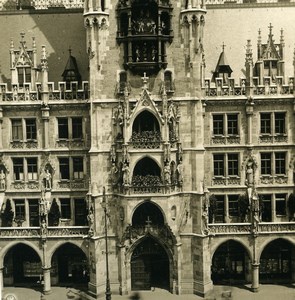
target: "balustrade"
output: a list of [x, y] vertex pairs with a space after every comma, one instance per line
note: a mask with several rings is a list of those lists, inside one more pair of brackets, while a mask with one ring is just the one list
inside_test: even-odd
[[61, 189], [84, 189], [88, 188], [87, 184], [85, 180], [73, 180], [71, 181], [62, 181], [58, 182], [58, 188]]
[[[19, 86], [18, 84], [12, 85], [11, 91], [6, 83], [0, 83], [0, 101], [14, 101], [18, 102], [35, 101], [43, 100], [43, 94], [45, 93], [42, 88], [41, 83], [36, 83], [35, 85], [27, 84], [23, 86]], [[84, 81], [82, 83], [81, 89], [78, 88], [78, 82], [72, 82], [68, 83], [64, 82], [59, 82], [57, 91], [53, 82], [48, 82], [48, 92], [49, 100], [87, 100], [89, 96], [88, 82]]]
[[142, 149], [155, 149], [160, 147], [161, 139], [161, 133], [158, 131], [144, 131], [142, 132], [133, 132], [131, 137], [130, 142], [133, 148]]
[[[87, 226], [64, 226], [62, 227], [49, 227], [48, 226], [46, 235], [48, 238], [53, 237], [51, 238], [60, 237], [72, 237], [70, 238], [76, 237], [80, 237], [80, 238], [87, 235], [88, 233], [89, 227]], [[40, 227], [1, 227], [0, 230], [0, 239], [3, 238], [14, 238], [18, 237], [25, 238], [39, 238], [40, 236]]]
[[32, 8], [38, 10], [53, 8], [77, 9], [82, 9], [84, 6], [84, 0], [31, 0], [29, 5], [28, 2], [24, 3], [21, 1], [14, 1], [0, 0], [0, 10], [4, 11], [7, 10], [19, 10], [28, 8]]
[[161, 181], [161, 179], [159, 176], [149, 175], [144, 176], [142, 175], [134, 175], [132, 179], [131, 191], [134, 193], [159, 193], [163, 192], [165, 188]]
[[[212, 234], [248, 234], [251, 232], [252, 226], [250, 223], [229, 223], [225, 224], [208, 224], [209, 232]], [[258, 233], [269, 233], [280, 232], [284, 233], [293, 232], [295, 231], [295, 222], [286, 222], [282, 223], [259, 223], [258, 226]]]
[[[203, 88], [207, 97], [230, 96], [242, 96], [246, 94], [245, 78], [241, 78], [237, 84], [234, 78], [229, 78], [225, 83], [222, 78], [216, 78], [215, 82], [213, 82], [209, 79], [205, 79], [204, 87]], [[290, 77], [287, 84], [282, 84], [282, 77], [277, 77], [273, 83], [269, 77], [265, 77], [263, 85], [258, 83], [258, 78], [254, 77], [253, 80], [253, 89], [254, 95], [260, 96], [267, 95], [292, 95], [294, 87], [293, 88], [294, 78]]]
[[241, 183], [241, 178], [237, 176], [232, 176], [228, 177], [214, 177], [212, 180], [212, 185], [240, 185]]
[[231, 233], [235, 234], [236, 233], [247, 234], [251, 232], [251, 224], [249, 223], [229, 223], [227, 224], [210, 224], [208, 225], [210, 234], [211, 233], [218, 234], [225, 234]]

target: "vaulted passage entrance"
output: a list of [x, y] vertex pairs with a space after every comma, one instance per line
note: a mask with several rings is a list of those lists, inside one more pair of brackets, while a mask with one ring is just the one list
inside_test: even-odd
[[212, 261], [212, 280], [214, 284], [237, 284], [244, 283], [249, 277], [249, 266], [250, 262], [249, 257], [243, 245], [235, 241], [230, 240], [220, 245], [214, 254]]
[[169, 289], [169, 261], [168, 256], [166, 252], [161, 245], [159, 245], [153, 237], [148, 237], [141, 242], [135, 249], [132, 255], [131, 260], [131, 284], [132, 290], [149, 290], [153, 287], [159, 287], [165, 289]]
[[35, 285], [40, 285], [40, 279], [43, 273], [41, 261], [39, 256], [34, 249], [24, 244], [16, 245], [9, 250], [4, 259], [4, 273], [3, 271], [4, 279], [4, 285], [28, 285], [26, 284]]
[[[261, 255], [260, 262], [260, 282], [265, 283], [287, 283], [292, 281], [292, 275], [295, 271], [294, 265], [295, 257], [295, 247], [290, 244], [292, 243], [282, 239], [278, 239], [273, 241], [266, 246]], [[291, 266], [293, 261], [293, 267]]]
[[80, 248], [73, 244], [67, 243], [58, 248], [54, 254], [52, 258], [51, 281], [52, 285], [62, 285], [71, 283], [78, 284], [86, 284], [88, 281], [88, 265], [86, 256]]

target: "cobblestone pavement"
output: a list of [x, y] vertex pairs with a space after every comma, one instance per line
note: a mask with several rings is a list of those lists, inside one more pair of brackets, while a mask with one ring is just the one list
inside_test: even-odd
[[[235, 287], [225, 286], [215, 286], [212, 294], [204, 299], [195, 295], [173, 295], [166, 291], [157, 288], [154, 292], [150, 291], [144, 291], [140, 292], [140, 300], [206, 300], [272, 300], [295, 300], [295, 284], [292, 285], [281, 286], [275, 285], [261, 285], [258, 293], [252, 293], [250, 290], [250, 286]], [[14, 294], [17, 300], [70, 300], [80, 300], [79, 290], [71, 287], [53, 287], [50, 295], [41, 296], [39, 289], [29, 288], [18, 288], [8, 287], [3, 289], [3, 300], [5, 300], [8, 294]], [[112, 295], [112, 300], [127, 300], [131, 299], [129, 295], [122, 296], [118, 295]]]

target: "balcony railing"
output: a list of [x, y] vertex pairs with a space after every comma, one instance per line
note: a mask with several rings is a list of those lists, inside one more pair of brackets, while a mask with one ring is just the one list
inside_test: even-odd
[[131, 144], [133, 148], [140, 149], [155, 149], [160, 147], [161, 141], [161, 135], [160, 131], [144, 131], [140, 132], [133, 132], [130, 140], [130, 144]]
[[[22, 86], [15, 84], [12, 85], [12, 89], [10, 89], [6, 83], [0, 83], [0, 101], [15, 101], [19, 102], [34, 101], [44, 100], [44, 87], [42, 87], [41, 83], [37, 83], [34, 85], [27, 83]], [[86, 100], [89, 98], [88, 81], [83, 81], [80, 87], [78, 82], [72, 82], [68, 83], [64, 82], [58, 82], [58, 88], [56, 89], [53, 82], [48, 82], [47, 89], [48, 87], [48, 95], [49, 101], [58, 100]]]
[[[210, 224], [208, 225], [210, 233], [216, 235], [221, 234], [219, 235], [228, 234], [249, 234], [251, 231], [252, 227], [251, 223], [234, 223], [218, 224], [214, 223], [216, 224]], [[284, 233], [295, 232], [295, 222], [289, 222], [279, 223], [275, 222], [277, 223], [259, 223], [258, 226], [258, 233]]]
[[[214, 83], [209, 79], [205, 79], [204, 87], [203, 88], [207, 97], [232, 96], [242, 96], [246, 94], [246, 78], [241, 78], [237, 83], [234, 78], [228, 78], [226, 82], [221, 78], [216, 78]], [[253, 89], [254, 95], [258, 96], [262, 96], [267, 95], [267, 96], [284, 95], [292, 95], [294, 88], [294, 78], [290, 76], [287, 83], [283, 83], [283, 78], [278, 75], [274, 82], [269, 76], [263, 77], [263, 82], [259, 84], [259, 79], [256, 77], [253, 78]]]
[[18, 1], [0, 0], [0, 9], [1, 11], [12, 10], [20, 10], [29, 8], [39, 10], [51, 8], [55, 8], [76, 9], [82, 9], [84, 5], [84, 0], [31, 0], [29, 5], [27, 0], [24, 4], [23, 1]]
[[[47, 230], [47, 236], [48, 238], [59, 237], [65, 238], [66, 237], [78, 237], [80, 238], [87, 235], [88, 233], [89, 227], [87, 226], [65, 226], [61, 227], [48, 227]], [[0, 227], [0, 239], [3, 238], [19, 238], [17, 237], [26, 238], [38, 238], [41, 236], [40, 233], [40, 227]]]

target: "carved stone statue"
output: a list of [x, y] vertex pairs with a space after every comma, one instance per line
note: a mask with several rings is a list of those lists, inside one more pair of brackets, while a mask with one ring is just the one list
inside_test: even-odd
[[171, 181], [171, 172], [169, 163], [166, 163], [164, 167], [164, 181], [166, 185], [170, 185]]
[[42, 193], [41, 196], [41, 198], [39, 202], [40, 215], [43, 216], [47, 215], [47, 207], [44, 193]]
[[127, 163], [124, 163], [122, 170], [123, 174], [123, 184], [124, 186], [128, 186], [130, 182], [129, 178], [130, 176], [130, 171], [129, 167]]
[[182, 161], [179, 161], [179, 165], [178, 163], [177, 167], [178, 181], [181, 186], [183, 183], [183, 168]]
[[118, 169], [115, 163], [113, 161], [111, 169], [111, 176], [112, 184], [115, 184], [113, 185], [117, 184], [118, 173]]
[[89, 210], [88, 216], [87, 214], [87, 218], [89, 229], [89, 233], [92, 234], [93, 234], [94, 230], [94, 217], [93, 210], [91, 207]]
[[47, 227], [46, 220], [44, 219], [42, 219], [40, 227], [41, 235], [42, 238], [46, 237], [47, 233]]
[[249, 201], [249, 205], [251, 203], [252, 195], [253, 195], [254, 185], [254, 176], [253, 161], [249, 161], [247, 164], [246, 173], [246, 178], [245, 183], [247, 187], [247, 192]]
[[5, 190], [6, 188], [6, 174], [5, 174], [3, 169], [1, 169], [0, 174], [0, 190]]
[[52, 186], [51, 181], [51, 179], [52, 177], [50, 172], [49, 169], [46, 169], [44, 178], [45, 182], [45, 188], [46, 190], [50, 190]]
[[252, 187], [254, 184], [254, 176], [253, 163], [251, 160], [249, 163], [248, 161], [246, 172], [246, 184], [248, 187]]

